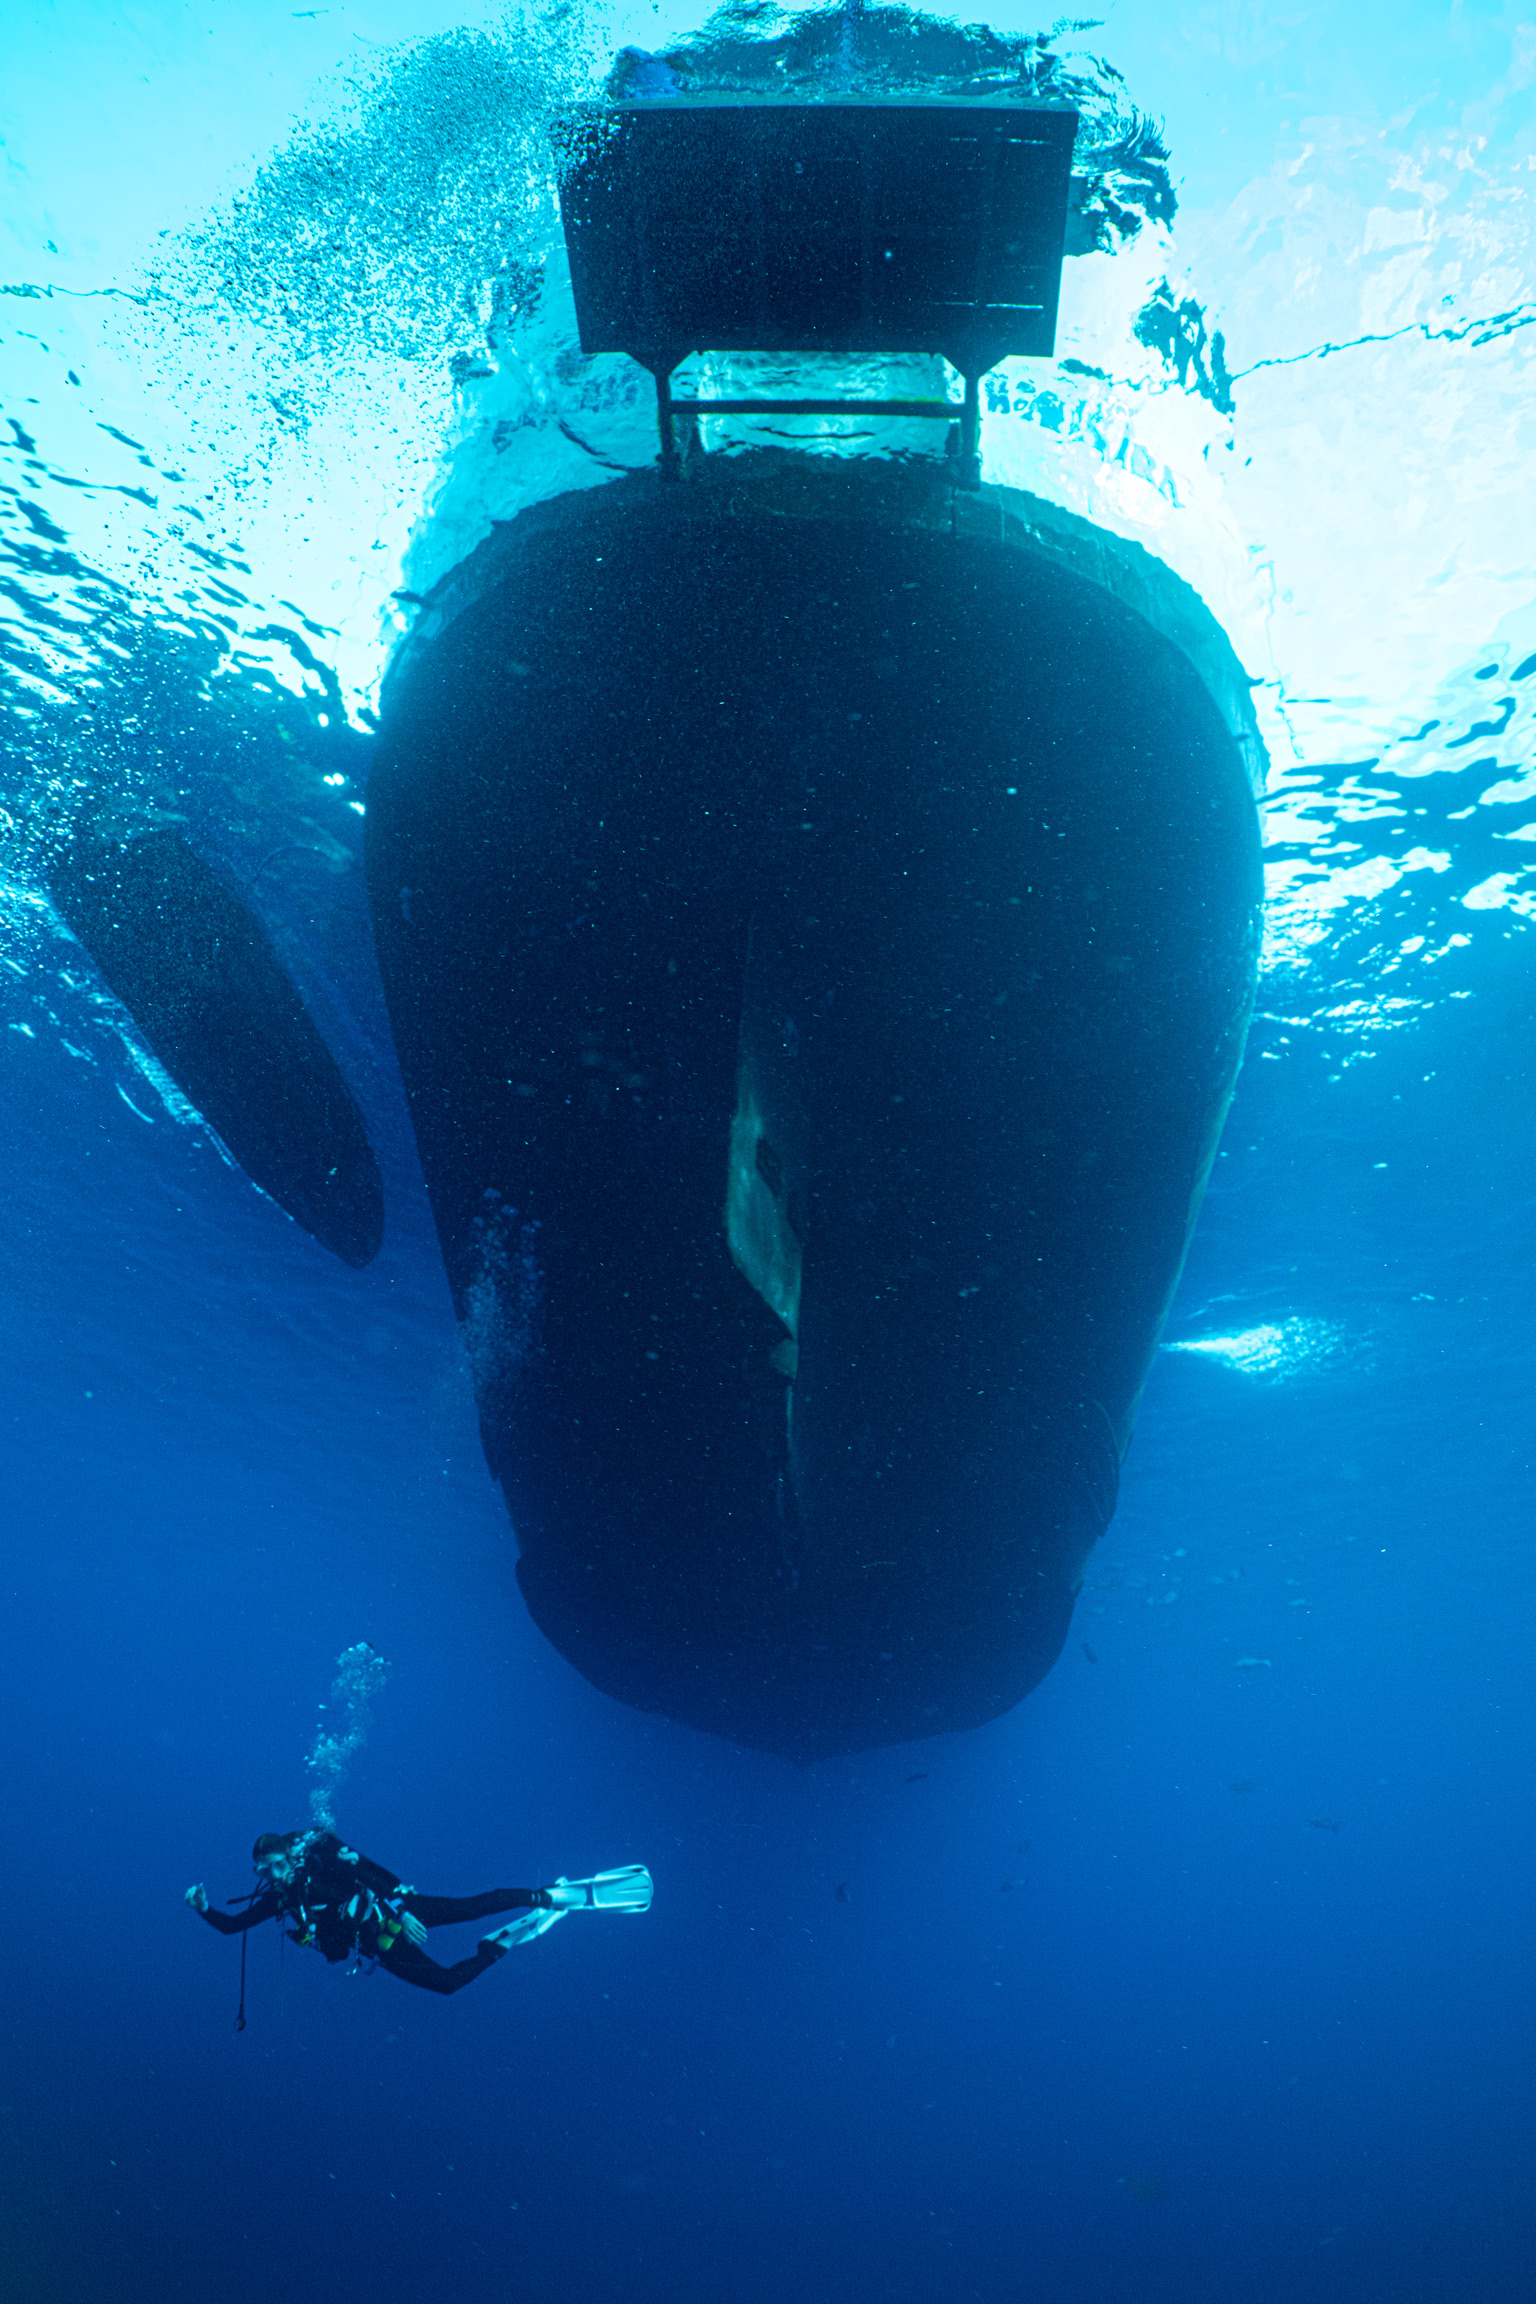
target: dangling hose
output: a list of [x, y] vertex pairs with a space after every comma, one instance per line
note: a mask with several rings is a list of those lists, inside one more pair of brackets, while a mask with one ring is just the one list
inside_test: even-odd
[[245, 2003], [246, 1966], [249, 1929], [242, 1931], [241, 1940], [241, 1963], [240, 1998], [234, 2027], [238, 2034], [246, 2028]]

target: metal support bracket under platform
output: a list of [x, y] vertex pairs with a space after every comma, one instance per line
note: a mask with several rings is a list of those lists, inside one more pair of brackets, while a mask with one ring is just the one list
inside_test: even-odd
[[966, 375], [964, 400], [957, 402], [944, 398], [891, 399], [803, 399], [674, 397], [670, 388], [674, 364], [652, 368], [656, 389], [662, 478], [679, 479], [682, 469], [675, 424], [713, 415], [873, 416], [943, 421], [955, 427], [956, 485], [972, 490], [980, 486], [979, 421], [979, 375]]

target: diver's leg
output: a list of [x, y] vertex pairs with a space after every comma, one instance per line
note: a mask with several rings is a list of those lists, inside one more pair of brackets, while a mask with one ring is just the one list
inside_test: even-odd
[[405, 1908], [428, 1928], [475, 1920], [514, 1910], [532, 1908], [540, 1901], [541, 1890], [508, 1888], [489, 1891], [477, 1896], [456, 1898], [428, 1896], [413, 1892], [404, 1899]]
[[400, 1980], [441, 1995], [450, 1995], [470, 1983], [503, 1956], [502, 1950], [481, 1945], [476, 1952], [448, 1968], [436, 1963], [416, 1947], [401, 1939], [380, 1956], [380, 1964]]

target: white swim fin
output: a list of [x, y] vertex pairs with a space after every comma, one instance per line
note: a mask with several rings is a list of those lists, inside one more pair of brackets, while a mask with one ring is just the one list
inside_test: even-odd
[[503, 1955], [518, 1945], [533, 1941], [566, 1916], [566, 1907], [549, 1909], [535, 1908], [518, 1913], [509, 1923], [481, 1939], [481, 1946], [491, 1948]]
[[558, 1914], [577, 1909], [643, 1912], [651, 1907], [654, 1881], [644, 1865], [630, 1865], [580, 1880], [558, 1880], [546, 1891]]

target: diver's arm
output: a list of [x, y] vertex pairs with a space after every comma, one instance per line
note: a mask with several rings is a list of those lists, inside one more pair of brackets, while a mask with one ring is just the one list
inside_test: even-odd
[[200, 1882], [186, 1892], [186, 1902], [216, 1930], [225, 1935], [240, 1933], [277, 1915], [281, 1908], [280, 1900], [274, 1891], [269, 1890], [258, 1897], [241, 1913], [227, 1913], [214, 1909], [208, 1902], [205, 1888]]

